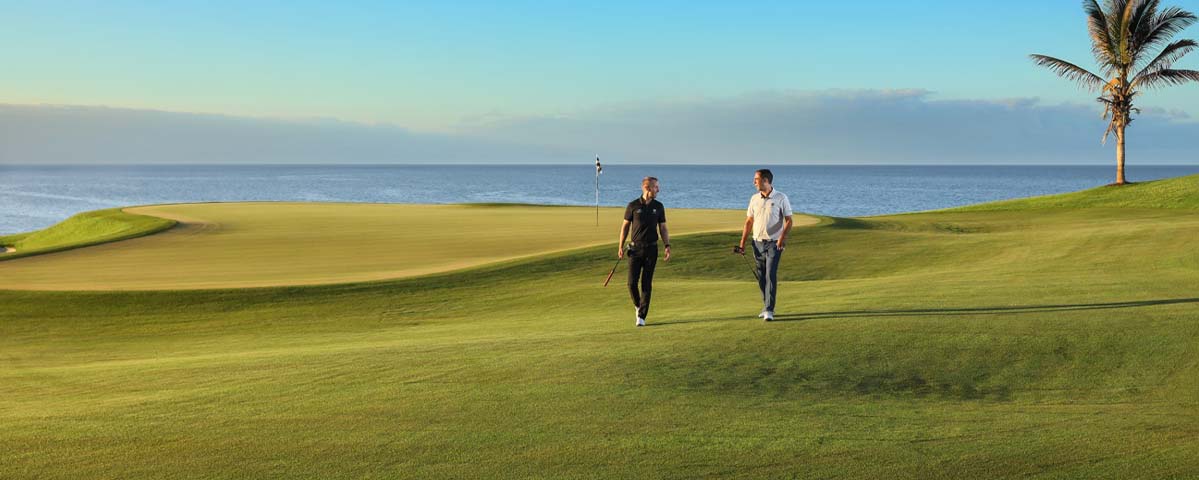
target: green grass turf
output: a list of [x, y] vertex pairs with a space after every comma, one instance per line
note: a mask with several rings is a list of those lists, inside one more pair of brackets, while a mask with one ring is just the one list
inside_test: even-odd
[[1007, 210], [1011, 211], [1071, 208], [1095, 208], [1099, 207], [1181, 209], [1194, 210], [1199, 208], [1199, 175], [1171, 179], [1130, 184], [1121, 187], [1107, 186], [1071, 193], [1019, 199], [964, 207], [954, 210], [963, 211], [978, 211]]
[[25, 233], [4, 236], [0, 236], [0, 247], [9, 247], [15, 251], [0, 254], [0, 261], [67, 250], [140, 237], [164, 231], [176, 225], [174, 220], [157, 217], [125, 213], [118, 208], [80, 213], [47, 229]]
[[[1199, 214], [1184, 205], [1146, 205], [1136, 198], [1100, 202], [1085, 194], [1029, 200], [1028, 207], [981, 208], [857, 219], [833, 219], [796, 232], [783, 260], [778, 323], [754, 320], [760, 306], [747, 264], [727, 252], [735, 233], [704, 233], [676, 238], [676, 260], [659, 264], [649, 327], [635, 329], [624, 285], [598, 286], [612, 263], [611, 247], [593, 247], [416, 278], [352, 284], [231, 290], [122, 292], [0, 291], [0, 478], [473, 478], [730, 478], [1192, 478], [1199, 475], [1199, 299], [1194, 287], [1199, 279]], [[1187, 177], [1135, 186], [1145, 200], [1196, 181]], [[1094, 195], [1125, 195], [1123, 188], [1093, 191]]]
[[[416, 205], [259, 202], [167, 205], [126, 208], [126, 217], [162, 219], [139, 215], [153, 215], [179, 221], [178, 227], [159, 234], [88, 248], [4, 262], [5, 284], [12, 289], [63, 290], [118, 290], [223, 288], [339, 283], [395, 278], [449, 271], [590, 245], [615, 244], [622, 209], [602, 208], [600, 226], [596, 225], [595, 209], [575, 207], [536, 207], [521, 205]], [[738, 228], [744, 215], [732, 210], [671, 210], [668, 214], [670, 230], [678, 234]], [[78, 243], [93, 242], [90, 238], [65, 227], [49, 228]]]

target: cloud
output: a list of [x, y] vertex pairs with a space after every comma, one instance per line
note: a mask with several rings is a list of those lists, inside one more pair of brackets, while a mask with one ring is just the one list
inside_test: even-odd
[[[355, 123], [331, 119], [286, 120], [97, 107], [0, 105], [0, 163], [567, 163], [598, 154], [613, 163], [891, 164], [1105, 164], [1114, 161], [1113, 143], [1099, 144], [1105, 124], [1094, 104], [1045, 104], [1034, 98], [991, 100], [938, 100], [925, 90], [836, 90], [813, 92], [761, 92], [734, 97], [628, 103], [567, 114], [518, 117], [489, 114], [464, 123], [453, 135], [416, 132], [392, 125]], [[1145, 109], [1129, 127], [1129, 161], [1144, 164], [1194, 163], [1199, 124], [1177, 110]]]
[[97, 107], [28, 105], [0, 105], [0, 163], [16, 164], [169, 163], [480, 163], [499, 162], [518, 163], [563, 161], [561, 152], [546, 147], [517, 145], [498, 140], [464, 138], [460, 136], [413, 132], [393, 125], [355, 123], [326, 118], [289, 120]]
[[[496, 119], [462, 126], [461, 131], [474, 136], [566, 148], [586, 146], [615, 160], [656, 163], [875, 164], [973, 164], [1102, 163], [1114, 160], [1113, 141], [1104, 146], [1100, 142], [1106, 123], [1094, 106], [1078, 104], [1047, 105], [1034, 98], [991, 100], [936, 100], [925, 90], [839, 90], [815, 92], [764, 92], [732, 98], [659, 102], [606, 108], [559, 116]], [[1129, 129], [1129, 159], [1155, 164], [1193, 162], [1199, 126], [1177, 111], [1146, 109]]]

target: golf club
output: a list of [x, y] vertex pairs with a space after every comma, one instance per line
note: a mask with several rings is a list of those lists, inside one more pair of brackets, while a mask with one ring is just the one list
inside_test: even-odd
[[734, 246], [732, 250], [734, 254], [739, 255], [746, 260], [750, 267], [755, 279], [761, 282], [761, 280], [756, 264], [748, 259], [745, 255], [745, 252], [743, 248], [736, 246]]
[[606, 287], [610, 281], [616, 270], [621, 262], [622, 258], [618, 258], [616, 262], [607, 276], [604, 282], [603, 281], [603, 286]]

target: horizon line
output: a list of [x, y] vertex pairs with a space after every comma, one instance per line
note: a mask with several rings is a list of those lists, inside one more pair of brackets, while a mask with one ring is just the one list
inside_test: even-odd
[[[206, 166], [227, 167], [250, 166], [287, 166], [292, 167], [315, 166], [330, 167], [335, 166], [356, 167], [403, 166], [474, 167], [515, 166], [581, 166], [594, 166], [591, 160], [575, 163], [49, 163], [45, 164], [25, 163], [0, 163], [0, 167], [126, 167], [149, 166], [157, 167], [174, 166]], [[901, 167], [924, 166], [949, 167], [991, 167], [1000, 166], [1037, 167], [1112, 166], [1108, 164], [1078, 163], [991, 163], [967, 164], [935, 163], [844, 163], [838, 164], [818, 163], [636, 163], [613, 162], [602, 164], [606, 166], [755, 166], [764, 165], [780, 167], [802, 166], [825, 167]], [[1161, 164], [1140, 164], [1135, 166], [1144, 167], [1199, 166], [1193, 163], [1165, 163]]]

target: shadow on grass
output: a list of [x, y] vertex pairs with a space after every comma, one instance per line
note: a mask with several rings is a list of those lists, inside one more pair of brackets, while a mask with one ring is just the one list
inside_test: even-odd
[[[1120, 302], [1013, 306], [925, 309], [889, 310], [862, 310], [776, 314], [774, 322], [791, 322], [809, 320], [835, 318], [875, 317], [931, 316], [1007, 315], [1013, 314], [1135, 308], [1164, 305], [1199, 303], [1199, 298], [1181, 298]], [[758, 323], [765, 323], [748, 315], [705, 318], [648, 323], [646, 327], [681, 324], [735, 321], [746, 321]]]
[[1199, 303], [1199, 298], [1181, 298], [1177, 299], [1166, 299], [1101, 303], [1059, 304], [1042, 305], [1008, 306], [962, 308], [892, 310], [868, 310], [825, 312], [816, 312], [776, 315], [775, 321], [798, 321], [824, 318], [910, 316], [949, 316], [994, 315], [1093, 310], [1147, 307], [1151, 306], [1195, 303]]
[[762, 320], [759, 318], [756, 319], [749, 316], [725, 316], [727, 317], [701, 318], [686, 320], [677, 320], [658, 322], [647, 320], [646, 327], [696, 323], [724, 322], [729, 321], [755, 321], [761, 324]]

